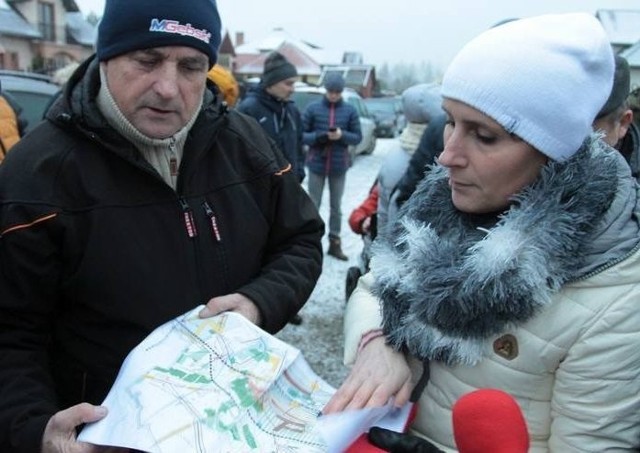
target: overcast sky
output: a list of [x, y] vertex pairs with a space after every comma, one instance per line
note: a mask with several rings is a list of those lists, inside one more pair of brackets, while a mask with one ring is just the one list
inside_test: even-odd
[[[362, 52], [365, 63], [378, 64], [385, 62], [393, 64], [402, 62], [407, 63], [430, 62], [443, 70], [459, 49], [470, 39], [504, 18], [520, 18], [538, 14], [582, 11], [594, 14], [597, 9], [640, 9], [640, 0], [385, 0], [362, 1], [358, 0], [320, 0], [313, 2], [302, 0], [217, 0], [224, 28], [234, 37], [236, 32], [245, 32], [245, 42], [259, 40], [267, 35], [273, 28], [281, 27], [296, 37], [328, 49]], [[93, 11], [101, 17], [105, 0], [75, 0], [84, 14]], [[175, 4], [188, 5], [187, 0]]]

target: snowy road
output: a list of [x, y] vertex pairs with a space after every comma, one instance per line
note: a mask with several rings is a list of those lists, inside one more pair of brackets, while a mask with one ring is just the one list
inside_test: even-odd
[[[346, 186], [342, 206], [342, 240], [343, 250], [349, 258], [348, 263], [326, 255], [328, 244], [326, 234], [323, 240], [325, 255], [322, 274], [309, 300], [300, 313], [304, 322], [299, 326], [289, 324], [276, 336], [300, 349], [313, 369], [330, 384], [336, 387], [340, 385], [346, 376], [348, 371], [342, 363], [343, 325], [343, 314], [345, 303], [345, 278], [348, 267], [358, 264], [358, 256], [362, 248], [362, 241], [360, 236], [353, 233], [348, 225], [348, 218], [352, 210], [364, 200], [379, 170], [382, 159], [393, 143], [393, 139], [378, 139], [375, 151], [370, 156], [362, 155], [357, 157], [352, 167], [347, 174]], [[326, 187], [320, 209], [323, 219], [328, 223], [328, 191]]]

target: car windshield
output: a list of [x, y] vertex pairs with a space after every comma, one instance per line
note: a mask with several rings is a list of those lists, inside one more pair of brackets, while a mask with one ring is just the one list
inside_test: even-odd
[[366, 98], [365, 102], [369, 111], [379, 113], [383, 113], [395, 115], [397, 112], [397, 101], [393, 98]]
[[42, 120], [45, 109], [49, 104], [51, 99], [51, 95], [42, 93], [37, 93], [12, 90], [7, 90], [16, 100], [22, 109], [21, 115], [28, 121], [27, 130], [30, 130]]
[[324, 96], [322, 93], [314, 92], [294, 91], [291, 97], [299, 111], [303, 113], [309, 104], [315, 101], [320, 99]]

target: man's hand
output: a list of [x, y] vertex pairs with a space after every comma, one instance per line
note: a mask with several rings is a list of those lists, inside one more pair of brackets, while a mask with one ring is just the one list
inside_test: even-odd
[[323, 414], [359, 409], [367, 407], [377, 407], [385, 405], [391, 397], [395, 397], [394, 402], [395, 406], [400, 407], [408, 402], [412, 388], [411, 372], [403, 354], [395, 351], [385, 343], [384, 336], [372, 340], [359, 352], [350, 374], [328, 403], [323, 410]]
[[[119, 450], [108, 447], [101, 447], [86, 443], [76, 441], [76, 427], [82, 424], [94, 422], [104, 418], [107, 414], [107, 408], [100, 406], [96, 406], [86, 403], [82, 403], [56, 413], [49, 420], [44, 431], [42, 441], [42, 453], [61, 453], [65, 452], [78, 453], [94, 453]], [[126, 449], [119, 451], [128, 451]]]
[[338, 128], [334, 131], [330, 131], [328, 132], [328, 136], [329, 140], [334, 141], [340, 140], [340, 139], [342, 136], [342, 132], [340, 128]]
[[318, 133], [316, 136], [315, 140], [315, 144], [318, 145], [324, 145], [328, 143], [329, 139], [328, 133]]
[[204, 308], [200, 311], [199, 316], [201, 318], [211, 317], [227, 311], [232, 311], [240, 314], [256, 325], [260, 326], [262, 321], [260, 311], [253, 301], [241, 294], [237, 293], [234, 293], [222, 296], [216, 297], [209, 300]]

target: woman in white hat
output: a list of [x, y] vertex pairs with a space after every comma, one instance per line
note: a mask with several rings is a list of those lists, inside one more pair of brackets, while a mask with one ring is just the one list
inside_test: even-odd
[[499, 388], [516, 398], [526, 421], [532, 452], [632, 451], [640, 443], [640, 256], [639, 193], [624, 159], [592, 132], [591, 124], [611, 91], [614, 69], [613, 53], [600, 23], [589, 14], [544, 15], [506, 23], [480, 34], [461, 50], [447, 70], [442, 83], [443, 107], [449, 119], [445, 132], [445, 146], [437, 167], [429, 173], [403, 207], [399, 218], [376, 243], [370, 273], [362, 278], [347, 307], [345, 323], [345, 362], [354, 364], [352, 372], [325, 409], [325, 413], [384, 404], [393, 396], [397, 405], [405, 403], [420, 376], [428, 380], [420, 396], [412, 431], [446, 450], [455, 448], [451, 416], [452, 406], [462, 395], [479, 388]]

